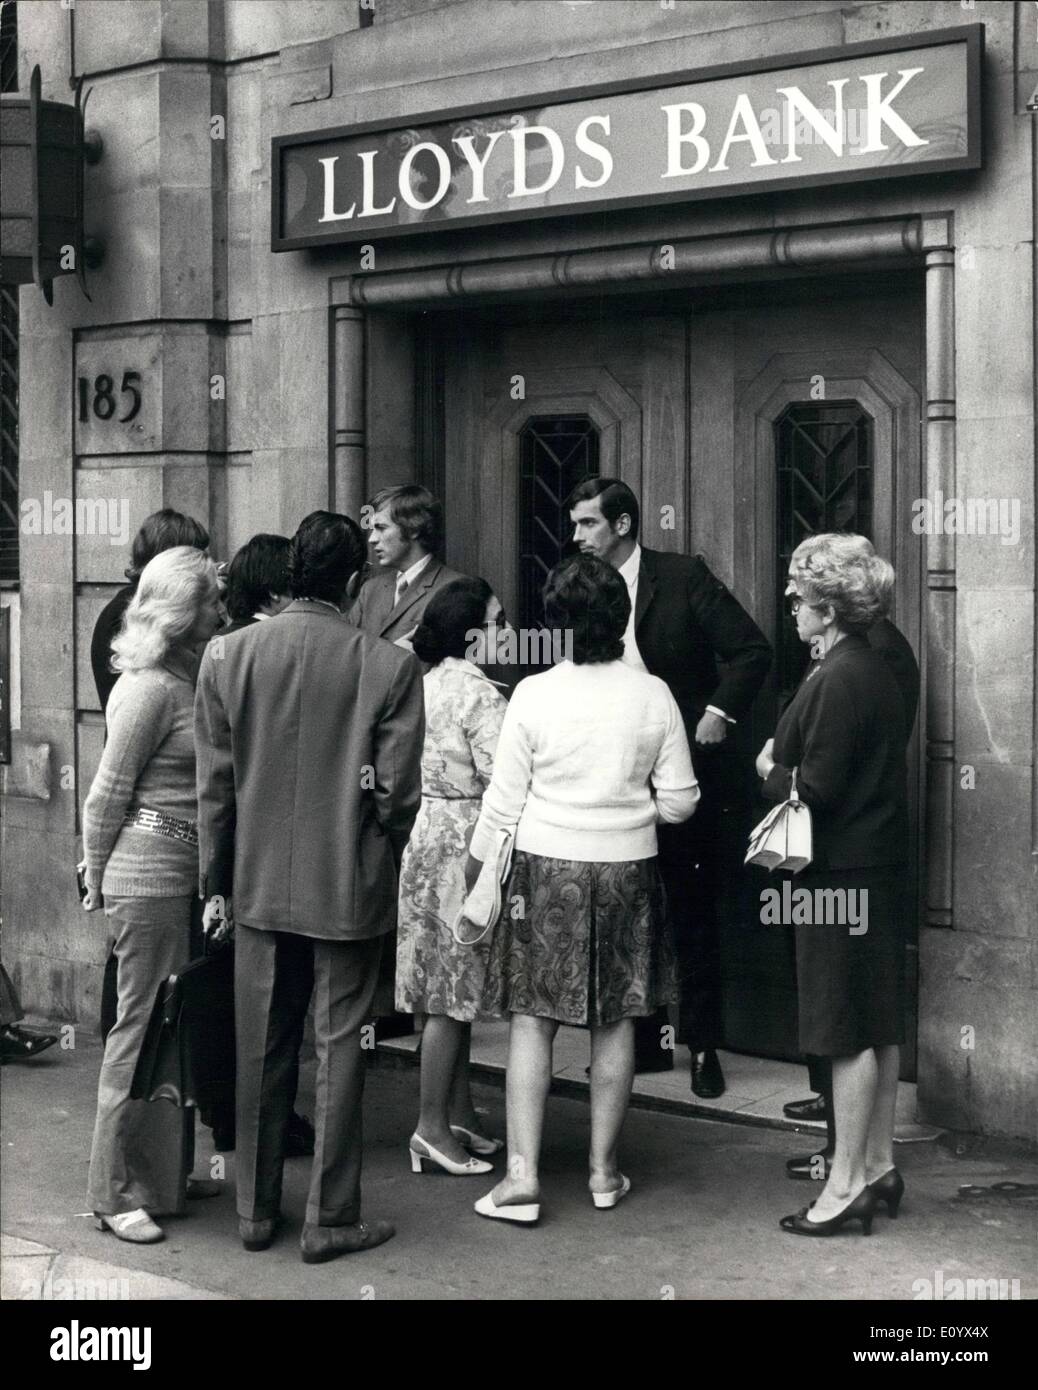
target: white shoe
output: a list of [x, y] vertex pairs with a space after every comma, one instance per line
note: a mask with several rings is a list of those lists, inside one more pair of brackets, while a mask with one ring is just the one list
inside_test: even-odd
[[[412, 1172], [421, 1173], [426, 1162], [432, 1162], [454, 1176], [476, 1175], [493, 1172], [493, 1165], [480, 1159], [473, 1157], [462, 1163], [455, 1162], [429, 1144], [416, 1133], [411, 1136], [409, 1148]], [[415, 1147], [420, 1144], [421, 1150]]]
[[592, 1192], [591, 1194], [594, 1205], [597, 1209], [610, 1209], [616, 1206], [631, 1190], [631, 1182], [625, 1175], [621, 1174], [621, 1187], [605, 1192]]
[[465, 1147], [469, 1148], [473, 1153], [481, 1155], [491, 1155], [500, 1152], [504, 1147], [504, 1140], [483, 1136], [458, 1125], [450, 1125], [451, 1131]]
[[537, 1223], [540, 1215], [540, 1202], [499, 1206], [495, 1203], [492, 1192], [479, 1199], [474, 1205], [474, 1210], [482, 1216], [529, 1225]]
[[96, 1214], [95, 1220], [97, 1229], [111, 1231], [118, 1239], [131, 1243], [143, 1244], [161, 1242], [165, 1237], [165, 1233], [143, 1208], [129, 1212], [110, 1214]]

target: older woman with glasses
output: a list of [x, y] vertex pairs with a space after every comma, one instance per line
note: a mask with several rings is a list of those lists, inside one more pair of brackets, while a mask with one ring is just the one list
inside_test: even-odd
[[198, 890], [198, 848], [193, 719], [194, 691], [199, 654], [222, 620], [215, 564], [197, 549], [179, 545], [155, 556], [144, 568], [113, 647], [113, 664], [120, 673], [107, 707], [108, 736], [102, 759], [84, 806], [85, 910], [104, 909], [115, 937], [118, 977], [117, 1018], [105, 1042], [87, 1192], [98, 1226], [131, 1243], [151, 1243], [164, 1239], [154, 1215], [182, 1213], [185, 1197], [217, 1195], [218, 1184], [188, 1179], [193, 1152], [193, 1111], [164, 1100], [149, 1102], [131, 1099], [132, 1078], [160, 983], [189, 962], [192, 909]]
[[895, 1216], [904, 1186], [892, 1160], [900, 1043], [904, 1040], [904, 966], [901, 881], [906, 853], [906, 723], [904, 702], [888, 663], [868, 642], [869, 630], [888, 608], [893, 585], [892, 567], [864, 548], [822, 544], [796, 553], [787, 591], [801, 641], [810, 644], [814, 661], [756, 761], [766, 800], [787, 800], [795, 772], [797, 795], [813, 814], [813, 860], [795, 879], [799, 900], [814, 906], [796, 926], [800, 1048], [807, 1054], [832, 1060], [836, 1138], [831, 1170], [817, 1201], [779, 1223], [786, 1232], [807, 1236], [829, 1236], [854, 1219], [868, 1235], [878, 1201]]
[[591, 1027], [591, 1134], [589, 1191], [595, 1208], [613, 1208], [632, 1187], [618, 1165], [618, 1145], [634, 1075], [634, 1022], [676, 999], [673, 953], [667, 930], [664, 894], [656, 863], [658, 822], [682, 822], [694, 812], [699, 794], [680, 712], [664, 681], [621, 661], [630, 605], [626, 582], [611, 565], [585, 554], [557, 565], [547, 579], [544, 597], [547, 623], [572, 657], [519, 683], [506, 712], [492, 774], [471, 843], [468, 879], [474, 885], [486, 859], [493, 863], [505, 833], [514, 833], [514, 860], [490, 948], [483, 1002], [488, 1011], [511, 1015], [506, 1090], [509, 1175], [475, 1205], [482, 1216], [530, 1224], [540, 1215], [539, 1161], [554, 1039], [560, 1022]]

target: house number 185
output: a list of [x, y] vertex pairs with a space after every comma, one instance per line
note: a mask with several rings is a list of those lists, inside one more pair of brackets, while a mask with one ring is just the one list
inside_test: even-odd
[[[80, 422], [87, 422], [91, 411], [98, 420], [106, 421], [113, 418], [116, 408], [113, 376], [103, 373], [95, 376], [92, 385], [87, 377], [78, 377], [79, 418]], [[139, 385], [141, 381], [141, 373], [137, 371], [124, 371], [119, 391], [119, 395], [128, 395], [131, 399], [126, 413], [117, 417], [119, 423], [131, 422], [141, 409], [142, 395]]]

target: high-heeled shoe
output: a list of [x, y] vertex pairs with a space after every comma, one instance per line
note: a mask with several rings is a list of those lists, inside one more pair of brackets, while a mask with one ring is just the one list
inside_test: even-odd
[[892, 1168], [868, 1185], [880, 1204], [885, 1202], [890, 1219], [896, 1219], [905, 1188], [904, 1180], [896, 1167]]
[[[456, 1176], [478, 1175], [493, 1171], [493, 1165], [474, 1156], [463, 1163], [459, 1163], [449, 1158], [415, 1133], [411, 1137], [409, 1148], [412, 1172], [421, 1173], [426, 1162], [434, 1163], [451, 1175]], [[415, 1145], [421, 1145], [421, 1150], [417, 1149]]]
[[818, 1222], [807, 1220], [807, 1214], [811, 1207], [805, 1207], [797, 1214], [784, 1217], [780, 1221], [780, 1226], [785, 1232], [808, 1236], [831, 1236], [849, 1221], [860, 1220], [863, 1235], [870, 1235], [877, 1202], [876, 1195], [867, 1184], [846, 1207], [829, 1220]]
[[450, 1129], [453, 1135], [467, 1148], [473, 1153], [479, 1155], [491, 1155], [500, 1152], [505, 1146], [503, 1140], [480, 1135], [461, 1126], [451, 1124]]

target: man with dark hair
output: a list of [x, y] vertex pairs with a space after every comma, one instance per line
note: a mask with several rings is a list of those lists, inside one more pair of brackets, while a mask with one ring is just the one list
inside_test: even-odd
[[[632, 610], [624, 637], [624, 660], [665, 680], [681, 712], [702, 792], [701, 802], [690, 822], [659, 827], [659, 858], [674, 925], [681, 980], [679, 1037], [692, 1052], [691, 1085], [694, 1093], [706, 1099], [723, 1095], [724, 1080], [716, 1050], [722, 1041], [720, 947], [715, 898], [720, 810], [730, 776], [721, 752], [729, 725], [746, 716], [771, 664], [771, 647], [757, 625], [699, 555], [693, 557], [651, 550], [638, 545], [639, 505], [633, 491], [619, 479], [591, 478], [576, 486], [567, 503], [578, 548], [612, 564], [626, 580]], [[673, 1066], [672, 1054], [660, 1045], [667, 1014], [663, 1010], [653, 1018], [638, 1021], [636, 1032], [636, 1069], [663, 1070]]]
[[118, 633], [122, 619], [134, 595], [143, 569], [156, 555], [174, 547], [188, 545], [203, 551], [209, 550], [210, 538], [206, 528], [193, 518], [169, 508], [165, 508], [145, 518], [132, 543], [131, 562], [125, 572], [129, 583], [118, 591], [102, 610], [95, 624], [91, 642], [91, 664], [101, 710], [105, 712], [109, 697], [119, 675], [110, 668], [111, 642]]
[[279, 1223], [285, 1135], [298, 1075], [298, 1054], [308, 1005], [313, 995], [317, 1060], [316, 1152], [301, 1242], [303, 1262], [314, 1263], [375, 1246], [394, 1235], [391, 1223], [360, 1220], [361, 1118], [364, 1066], [359, 1033], [371, 1011], [384, 935], [395, 926], [398, 866], [420, 803], [424, 714], [420, 663], [415, 657], [350, 626], [340, 613], [348, 584], [364, 559], [364, 535], [348, 517], [319, 511], [305, 518], [292, 542], [290, 585], [293, 600], [275, 621], [257, 623], [209, 644], [200, 667], [195, 705], [201, 882], [207, 924], [235, 919], [235, 991], [237, 1034], [237, 1195], [240, 1236], [248, 1251], [269, 1247]]
[[285, 608], [290, 600], [288, 592], [289, 566], [292, 544], [288, 537], [260, 532], [242, 546], [231, 561], [227, 575], [226, 606], [231, 622], [224, 635], [256, 622], [275, 616]]
[[408, 641], [422, 619], [426, 607], [436, 590], [462, 576], [435, 558], [443, 538], [442, 504], [430, 492], [416, 484], [385, 488], [373, 497], [369, 545], [376, 568], [361, 590], [349, 615], [352, 622], [367, 633], [395, 642]]

